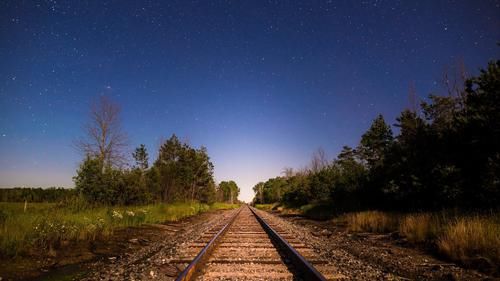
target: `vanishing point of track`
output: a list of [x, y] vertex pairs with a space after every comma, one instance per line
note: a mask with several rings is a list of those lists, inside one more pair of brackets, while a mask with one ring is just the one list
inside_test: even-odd
[[278, 226], [272, 226], [254, 209], [245, 205], [236, 211], [224, 224], [205, 234], [195, 243], [191, 245], [195, 250], [197, 246], [204, 245], [196, 256], [176, 279], [180, 281], [189, 280], [327, 280], [313, 265], [326, 265], [325, 261], [317, 257], [316, 253], [301, 241]]

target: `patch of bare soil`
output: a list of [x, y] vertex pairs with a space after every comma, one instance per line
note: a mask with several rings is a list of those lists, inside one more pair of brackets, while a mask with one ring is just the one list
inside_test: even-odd
[[58, 249], [31, 253], [27, 256], [12, 258], [0, 258], [0, 280], [76, 280], [80, 279], [89, 280], [109, 279], [123, 280], [118, 273], [123, 273], [143, 262], [160, 251], [168, 252], [187, 236], [193, 235], [199, 229], [203, 229], [206, 224], [220, 217], [220, 215], [231, 211], [213, 211], [194, 216], [175, 222], [160, 224], [152, 224], [135, 227], [124, 228], [115, 230], [111, 238], [90, 242], [68, 243], [62, 243]]
[[472, 270], [463, 268], [453, 263], [441, 260], [429, 254], [422, 249], [415, 248], [396, 234], [387, 234], [383, 235], [368, 233], [354, 234], [348, 233], [344, 225], [336, 225], [331, 221], [316, 221], [298, 216], [282, 216], [267, 213], [267, 218], [283, 225], [303, 238], [306, 243], [315, 248], [321, 256], [329, 259], [332, 263], [337, 264], [339, 273], [345, 277], [341, 280], [500, 280], [492, 276]]

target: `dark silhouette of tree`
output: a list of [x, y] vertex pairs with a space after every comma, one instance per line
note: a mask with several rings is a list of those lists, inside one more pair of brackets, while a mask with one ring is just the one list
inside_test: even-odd
[[144, 144], [142, 144], [138, 147], [137, 147], [133, 153], [133, 157], [135, 161], [135, 166], [141, 170], [143, 171], [147, 169], [149, 164], [148, 162], [149, 160], [148, 153]]

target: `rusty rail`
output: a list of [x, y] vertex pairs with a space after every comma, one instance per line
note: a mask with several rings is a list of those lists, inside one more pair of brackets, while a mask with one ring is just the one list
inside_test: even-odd
[[[281, 251], [290, 261], [293, 265], [295, 273], [304, 280], [318, 281], [324, 281], [327, 279], [319, 272], [296, 250], [282, 237], [258, 214], [254, 208], [247, 206], [255, 217], [260, 225], [271, 239], [275, 247]], [[228, 230], [242, 210], [246, 206], [243, 206], [230, 218], [228, 223], [224, 225], [197, 255], [181, 273], [176, 279], [176, 281], [186, 281], [194, 279], [200, 271], [213, 251], [217, 246], [219, 240]]]
[[222, 235], [227, 231], [238, 215], [241, 211], [243, 207], [239, 207], [241, 208], [230, 218], [228, 223], [224, 225], [222, 229], [216, 234], [198, 254], [193, 260], [180, 274], [175, 280], [178, 281], [189, 281], [200, 268], [205, 260], [216, 246], [217, 242]]
[[283, 238], [258, 214], [252, 206], [250, 209], [264, 229], [272, 239], [274, 241], [275, 241], [280, 248], [297, 268], [297, 270], [301, 273], [304, 280], [308, 280], [315, 281], [317, 280], [322, 281], [326, 281], [326, 278], [319, 272], [296, 250]]

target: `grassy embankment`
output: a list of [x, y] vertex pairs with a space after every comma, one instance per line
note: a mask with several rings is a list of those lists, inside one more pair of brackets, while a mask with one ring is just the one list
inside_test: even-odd
[[356, 213], [346, 214], [337, 219], [347, 222], [349, 230], [356, 232], [375, 232], [380, 233], [397, 232], [411, 243], [428, 245], [436, 249], [441, 254], [452, 260], [465, 264], [470, 263], [478, 258], [485, 259], [492, 265], [500, 265], [500, 217], [498, 213], [468, 215], [464, 214], [455, 214], [447, 212], [431, 213], [397, 214], [375, 211], [367, 211]]
[[119, 206], [108, 207], [78, 208], [74, 206], [63, 206], [51, 203], [28, 203], [25, 211], [23, 203], [0, 203], [0, 256], [13, 256], [26, 253], [34, 249], [51, 249], [58, 246], [62, 243], [80, 241], [86, 241], [109, 237], [115, 228], [134, 226], [149, 223], [158, 223], [170, 221], [174, 221], [210, 210], [236, 208], [236, 204], [217, 203], [210, 205], [195, 203], [181, 203], [123, 207]]
[[[352, 232], [397, 233], [407, 239], [410, 243], [424, 245], [433, 249], [449, 259], [467, 265], [478, 261], [476, 259], [482, 259], [491, 265], [496, 266], [499, 272], [500, 258], [500, 213], [492, 212], [488, 214], [464, 214], [452, 212], [433, 212], [404, 214], [376, 211], [363, 211], [344, 214], [334, 217], [333, 221], [338, 224], [347, 226], [348, 230]], [[283, 210], [284, 213], [298, 213], [315, 218], [325, 218], [325, 216], [332, 216], [332, 212], [327, 210], [325, 206], [317, 206], [310, 204], [297, 209]], [[264, 210], [279, 209], [275, 203], [255, 206]]]

